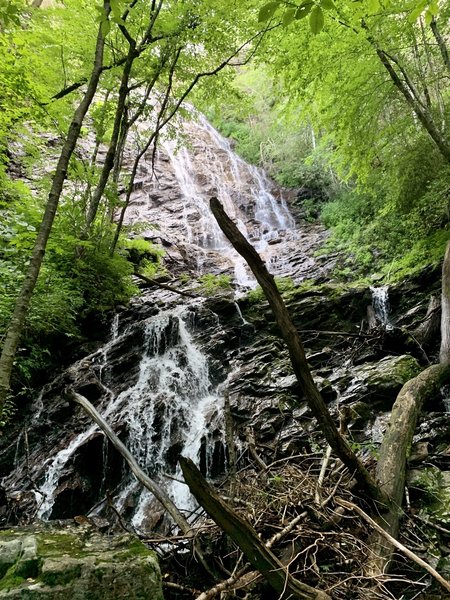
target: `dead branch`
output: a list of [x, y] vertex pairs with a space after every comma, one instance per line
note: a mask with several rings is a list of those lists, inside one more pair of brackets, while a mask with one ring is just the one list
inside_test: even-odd
[[251, 563], [264, 577], [277, 593], [283, 596], [288, 592], [292, 597], [307, 600], [330, 600], [329, 596], [324, 592], [311, 587], [293, 578], [278, 558], [264, 545], [251, 525], [243, 519], [223, 501], [212, 487], [203, 477], [200, 472], [191, 460], [181, 456], [179, 460], [186, 482], [199, 503], [211, 517], [238, 545]]
[[[432, 365], [405, 384], [399, 393], [393, 407], [390, 420], [380, 448], [380, 454], [376, 471], [377, 480], [383, 490], [392, 500], [389, 510], [384, 513], [378, 522], [386, 532], [395, 538], [398, 534], [400, 516], [405, 484], [407, 456], [411, 444], [420, 410], [425, 399], [434, 396], [450, 377], [450, 365]], [[390, 544], [386, 545], [385, 537], [375, 534], [372, 541], [376, 557], [369, 566], [369, 575], [384, 572], [393, 550]]]
[[389, 498], [380, 488], [344, 438], [339, 432], [313, 379], [306, 358], [304, 348], [297, 330], [275, 283], [274, 278], [268, 271], [264, 263], [254, 248], [245, 238], [228, 216], [217, 198], [213, 197], [210, 201], [211, 209], [221, 229], [238, 253], [244, 258], [254, 274], [268, 301], [287, 346], [294, 372], [311, 410], [329, 444], [350, 471], [355, 473], [355, 477], [360, 485], [372, 499], [384, 505], [389, 506]]
[[381, 535], [410, 559], [423, 568], [443, 586], [446, 590], [450, 592], [450, 582], [443, 578], [436, 570], [410, 550], [389, 534], [358, 506], [341, 498], [335, 498], [336, 503], [344, 507], [357, 513]]
[[104, 419], [86, 398], [73, 390], [69, 390], [68, 393], [69, 398], [79, 404], [100, 428], [129, 465], [133, 473], [140, 483], [153, 494], [171, 516], [176, 524], [180, 527], [181, 531], [186, 534], [192, 533], [192, 529], [187, 521], [161, 487], [146, 475], [138, 465], [135, 459], [131, 454], [112, 429]]

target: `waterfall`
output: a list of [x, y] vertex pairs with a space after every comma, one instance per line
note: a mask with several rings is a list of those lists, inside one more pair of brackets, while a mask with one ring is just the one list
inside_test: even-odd
[[[221, 426], [222, 397], [212, 385], [210, 381], [207, 358], [196, 345], [189, 330], [189, 322], [193, 314], [187, 307], [177, 307], [149, 319], [143, 323], [144, 333], [144, 345], [136, 383], [113, 398], [106, 396], [101, 407], [102, 416], [111, 423], [120, 422], [126, 429], [126, 444], [144, 471], [157, 478], [166, 472], [181, 478], [181, 474], [176, 471], [176, 459], [179, 452], [197, 461], [202, 444], [207, 442], [209, 428]], [[84, 443], [91, 438], [96, 429], [94, 424], [73, 438], [67, 447], [48, 460], [45, 479], [36, 492], [39, 505], [38, 518], [50, 519], [55, 499], [55, 492], [65, 467]], [[180, 510], [191, 510], [195, 507], [187, 486], [172, 480], [164, 486]], [[148, 491], [139, 491], [131, 523], [136, 527], [141, 527], [144, 522], [147, 508], [152, 499]], [[117, 496], [119, 508], [123, 507], [130, 493], [135, 494], [136, 485], [127, 478]], [[99, 354], [106, 357], [118, 338], [116, 336]], [[206, 460], [206, 475], [211, 463]]]
[[383, 328], [387, 330], [392, 329], [392, 326], [389, 321], [389, 316], [390, 308], [389, 301], [388, 286], [374, 287], [371, 286], [370, 288], [372, 295], [372, 303], [376, 318], [380, 323]]
[[277, 274], [281, 274], [284, 265], [283, 252], [289, 255], [290, 251], [276, 244], [282, 239], [297, 239], [296, 225], [279, 190], [277, 199], [272, 193], [274, 186], [262, 170], [248, 164], [233, 152], [230, 142], [218, 133], [203, 116], [194, 114], [194, 120], [180, 124], [176, 135], [162, 137], [161, 145], [156, 164], [152, 163], [153, 155], [144, 157], [139, 188], [133, 194], [127, 218], [127, 223], [155, 223], [164, 238], [176, 241], [177, 246], [185, 246], [187, 255], [195, 262], [195, 268], [200, 273], [229, 271], [233, 273], [236, 286], [243, 288], [255, 287], [256, 283], [245, 262], [235, 251], [222, 233], [210, 210], [209, 199], [216, 196], [240, 230]]
[[[137, 315], [131, 323], [114, 313], [108, 343], [70, 368], [76, 385], [86, 377], [88, 390], [96, 389], [94, 402], [98, 411], [118, 432], [142, 469], [164, 487], [179, 509], [190, 513], [196, 505], [178, 469], [177, 458], [180, 453], [200, 464], [204, 475], [221, 472], [225, 463], [225, 450], [222, 440], [222, 416], [223, 394], [218, 383], [227, 377], [226, 365], [221, 365], [212, 382], [207, 355], [195, 341], [196, 329], [195, 316], [201, 309], [201, 300], [192, 300], [189, 305], [174, 307], [173, 299], [156, 313], [147, 309], [154, 303], [154, 297], [136, 301]], [[279, 244], [281, 240], [297, 245], [297, 234], [294, 221], [282, 197], [276, 198], [271, 191], [272, 185], [263, 171], [246, 163], [233, 152], [231, 145], [201, 115], [197, 121], [184, 124], [180, 136], [189, 138], [189, 145], [179, 147], [179, 139], [163, 139], [156, 166], [150, 163], [154, 156], [144, 156], [127, 218], [129, 224], [138, 223], [149, 227], [147, 237], [154, 237], [155, 227], [171, 248], [172, 253], [183, 247], [180, 260], [194, 261], [198, 273], [234, 273], [235, 283], [242, 288], [254, 287], [256, 283], [243, 260], [228, 243], [210, 212], [209, 198], [216, 195], [229, 215], [266, 261], [274, 274], [282, 274], [294, 246]], [[69, 473], [76, 470], [76, 457], [89, 456], [90, 445], [99, 435], [98, 428], [77, 417], [78, 427], [69, 439], [55, 438], [41, 469], [36, 471], [35, 497], [38, 507], [37, 516], [45, 520], [60, 512], [67, 514], [55, 505]], [[147, 531], [153, 527], [150, 516], [161, 509], [152, 496], [127, 473], [114, 492], [113, 503], [138, 530]], [[108, 482], [105, 472], [92, 475], [98, 489], [92, 493], [98, 500]], [[130, 346], [136, 349], [136, 357], [124, 359], [130, 373], [123, 374], [121, 359]], [[102, 445], [104, 469], [110, 452]], [[92, 511], [102, 513], [102, 504], [97, 502]], [[237, 304], [236, 309], [243, 325], [247, 324]]]

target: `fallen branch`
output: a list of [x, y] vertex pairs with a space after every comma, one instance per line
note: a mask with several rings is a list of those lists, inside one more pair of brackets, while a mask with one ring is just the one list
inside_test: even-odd
[[410, 550], [389, 534], [358, 506], [340, 498], [335, 498], [335, 502], [341, 506], [357, 513], [382, 536], [409, 558], [424, 569], [443, 586], [446, 590], [450, 592], [450, 582], [443, 578], [436, 570]]
[[184, 517], [179, 511], [175, 505], [162, 488], [146, 475], [138, 465], [135, 459], [108, 424], [98, 412], [86, 398], [73, 390], [69, 390], [68, 393], [69, 398], [82, 406], [85, 411], [94, 421], [100, 428], [129, 465], [133, 473], [140, 483], [153, 494], [171, 516], [184, 534], [192, 534], [192, 528]]
[[155, 286], [168, 291], [173, 292], [185, 297], [194, 298], [198, 297], [197, 295], [188, 293], [173, 287], [166, 284], [161, 283], [137, 272], [134, 272], [134, 276], [140, 279], [150, 286]]
[[325, 452], [322, 464], [320, 473], [317, 481], [315, 493], [315, 500], [316, 504], [321, 505], [322, 500], [321, 497], [321, 488], [323, 484], [326, 472], [331, 455], [332, 450], [331, 446], [328, 445]]
[[317, 421], [328, 443], [347, 467], [349, 472], [354, 473], [361, 488], [374, 500], [385, 506], [389, 506], [389, 498], [380, 488], [345, 439], [339, 432], [313, 379], [306, 358], [304, 348], [297, 329], [278, 290], [273, 277], [268, 271], [264, 263], [254, 248], [247, 240], [228, 216], [217, 198], [213, 197], [210, 201], [211, 209], [221, 229], [236, 250], [246, 261], [262, 289], [268, 301], [289, 351], [290, 357], [294, 372], [310, 409]]
[[243, 519], [222, 500], [212, 486], [206, 481], [192, 461], [181, 456], [179, 461], [187, 484], [199, 503], [211, 517], [238, 545], [244, 553], [251, 564], [259, 571], [278, 594], [285, 598], [290, 597], [307, 600], [330, 600], [328, 594], [303, 583], [292, 577], [287, 569], [275, 555], [264, 545], [251, 525]]

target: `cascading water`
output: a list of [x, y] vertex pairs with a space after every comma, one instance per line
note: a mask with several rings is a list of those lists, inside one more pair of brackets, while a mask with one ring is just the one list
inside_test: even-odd
[[376, 318], [380, 323], [383, 328], [387, 330], [392, 329], [392, 325], [389, 321], [389, 311], [390, 313], [388, 286], [374, 287], [371, 286], [370, 288], [372, 295], [372, 303]]
[[[208, 435], [208, 427], [220, 425], [222, 399], [210, 382], [207, 359], [195, 344], [189, 330], [188, 323], [193, 314], [188, 308], [181, 307], [162, 313], [145, 321], [142, 325], [144, 329], [144, 347], [136, 383], [115, 397], [106, 396], [101, 407], [102, 417], [113, 423], [121, 422], [127, 433], [127, 445], [141, 467], [154, 478], [167, 471], [176, 476], [176, 455], [180, 452], [196, 461], [201, 447]], [[47, 519], [51, 516], [58, 482], [67, 463], [93, 434], [97, 426], [91, 426], [74, 438], [69, 445], [48, 461], [45, 480], [36, 492], [39, 503], [38, 517]], [[132, 522], [135, 527], [143, 527], [152, 499], [147, 491], [141, 491], [139, 486], [127, 479], [117, 497], [118, 507], [122, 510], [129, 495], [135, 494]], [[194, 506], [187, 487], [170, 479], [165, 487], [180, 510], [191, 510]], [[115, 336], [98, 355], [107, 359], [108, 353], [120, 337]], [[106, 360], [100, 370], [103, 386], [108, 389], [108, 373]], [[206, 459], [206, 474], [209, 466]]]
[[[165, 138], [155, 166], [151, 164], [153, 157], [149, 156], [144, 160], [142, 186], [133, 197], [127, 218], [129, 223], [146, 220], [155, 222], [164, 237], [174, 239], [174, 229], [184, 233], [183, 239], [177, 238], [177, 245], [186, 245], [188, 253], [192, 258], [196, 257], [195, 269], [201, 273], [226, 269], [225, 262], [233, 273], [236, 286], [253, 287], [257, 284], [243, 260], [233, 249], [222, 233], [209, 208], [209, 198], [216, 196], [245, 237], [251, 241], [265, 260], [281, 273], [283, 263], [281, 246], [273, 247], [281, 239], [296, 239], [295, 223], [283, 199], [277, 200], [271, 192], [272, 185], [263, 171], [246, 163], [233, 152], [230, 142], [224, 138], [200, 115], [196, 115], [196, 120], [182, 125], [179, 138]], [[179, 188], [179, 210], [164, 215], [167, 204], [158, 203], [157, 209], [153, 204], [158, 195], [171, 190], [167, 197], [173, 203], [174, 188]], [[148, 174], [154, 171], [158, 174], [154, 181]], [[183, 137], [190, 142], [180, 147]], [[168, 174], [167, 158], [173, 175]]]

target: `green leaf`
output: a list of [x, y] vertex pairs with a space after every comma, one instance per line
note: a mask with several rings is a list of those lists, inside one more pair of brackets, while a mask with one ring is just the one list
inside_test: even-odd
[[111, 27], [111, 23], [110, 22], [108, 19], [101, 21], [101, 32], [104, 38], [107, 36], [110, 31]]
[[313, 2], [308, 0], [307, 2], [303, 2], [296, 11], [295, 14], [295, 20], [299, 20], [305, 17], [310, 13], [313, 6]]
[[428, 27], [431, 23], [433, 18], [433, 15], [430, 10], [427, 10], [425, 13], [425, 23]]
[[324, 15], [322, 9], [318, 6], [314, 6], [311, 12], [309, 21], [311, 30], [314, 35], [316, 35], [320, 33], [323, 27], [324, 23]]
[[112, 19], [113, 22], [119, 25], [125, 26], [126, 24], [124, 20], [120, 17], [113, 16]]
[[259, 12], [258, 21], [260, 23], [268, 21], [273, 15], [278, 7], [280, 3], [279, 1], [272, 1], [262, 7], [261, 8]]
[[427, 0], [421, 0], [415, 7], [411, 12], [409, 16], [408, 17], [408, 22], [412, 24], [416, 22], [420, 15], [421, 15], [427, 4]]
[[367, 4], [369, 13], [373, 14], [378, 12], [380, 9], [380, 4], [379, 0], [368, 0], [368, 2]]
[[429, 5], [428, 9], [432, 16], [437, 16], [439, 12], [439, 8], [437, 0], [432, 0]]
[[326, 10], [331, 10], [335, 8], [335, 6], [333, 0], [321, 0], [321, 7]]
[[295, 17], [296, 9], [288, 9], [284, 12], [283, 16], [282, 23], [284, 27], [286, 27], [291, 24]]

